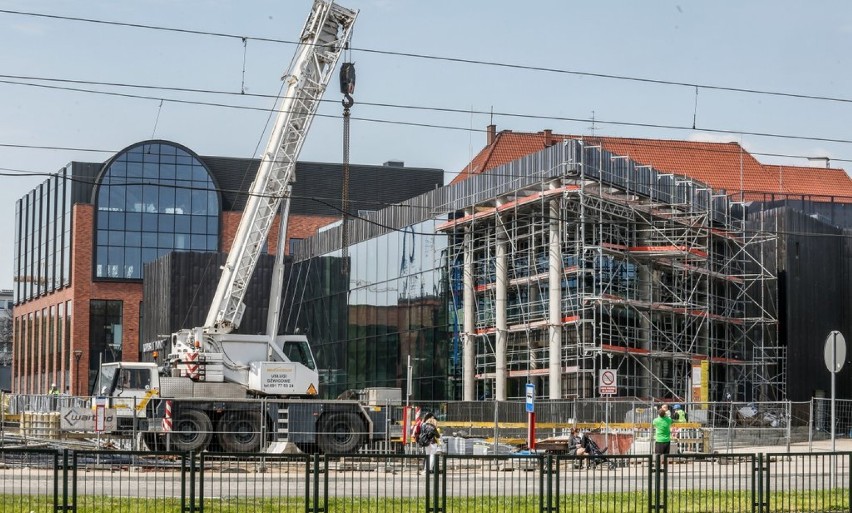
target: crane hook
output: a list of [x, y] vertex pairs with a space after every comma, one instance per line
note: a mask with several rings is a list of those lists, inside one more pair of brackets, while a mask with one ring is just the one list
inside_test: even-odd
[[354, 63], [342, 63], [339, 76], [340, 80], [340, 89], [344, 96], [342, 104], [346, 109], [351, 108], [354, 104], [354, 100], [351, 95], [354, 93], [356, 78]]

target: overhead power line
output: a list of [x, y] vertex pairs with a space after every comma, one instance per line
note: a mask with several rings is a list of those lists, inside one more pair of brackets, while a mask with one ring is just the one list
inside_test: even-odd
[[[651, 84], [740, 93], [843, 103], [852, 103], [852, 98], [768, 90], [683, 81], [678, 81], [614, 74], [510, 63], [455, 57], [357, 47], [353, 46], [350, 50], [383, 55], [458, 63], [570, 75]], [[254, 41], [296, 45], [299, 41], [255, 36], [247, 36], [238, 34], [134, 23], [22, 11], [0, 9], [0, 13], [67, 21], [81, 22], [122, 27], [179, 33], [190, 35], [236, 39], [242, 42], [250, 40]]]
[[[33, 87], [147, 100], [235, 109], [269, 112], [270, 108], [230, 104], [219, 102], [211, 102], [151, 96], [108, 91], [103, 91], [73, 87], [42, 84], [12, 80], [0, 80], [0, 83]], [[366, 105], [438, 112], [450, 112], [470, 115], [475, 114], [499, 116], [512, 118], [531, 119], [584, 123], [589, 123], [591, 119], [562, 116], [552, 116], [505, 112], [480, 111], [439, 107], [428, 107], [412, 105], [397, 105], [382, 103], [361, 102], [362, 105]], [[696, 130], [705, 132], [728, 135], [745, 135], [758, 137], [846, 144], [852, 144], [852, 139], [848, 139], [763, 132], [701, 127]], [[678, 131], [696, 131], [692, 126], [607, 120], [595, 119], [595, 123], [619, 126], [660, 129]], [[351, 119], [360, 121], [452, 130], [482, 132], [483, 130], [463, 127], [361, 117], [352, 117]], [[338, 119], [337, 115], [316, 114], [317, 116]]]

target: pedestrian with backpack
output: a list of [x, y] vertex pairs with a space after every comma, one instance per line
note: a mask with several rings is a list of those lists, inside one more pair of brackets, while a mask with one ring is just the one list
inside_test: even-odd
[[437, 420], [431, 412], [427, 412], [424, 416], [422, 421], [419, 426], [419, 432], [416, 439], [417, 445], [424, 448], [425, 452], [428, 457], [425, 462], [424, 472], [434, 471], [435, 456], [439, 451], [440, 429], [439, 431]]

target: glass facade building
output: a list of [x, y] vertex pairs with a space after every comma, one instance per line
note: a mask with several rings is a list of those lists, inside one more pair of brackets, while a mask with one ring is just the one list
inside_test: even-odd
[[13, 262], [15, 279], [14, 294], [15, 302], [25, 301], [54, 291], [71, 284], [71, 210], [73, 202], [70, 190], [71, 165], [59, 171], [15, 203], [15, 249]]
[[370, 387], [398, 387], [406, 390], [407, 361], [410, 355], [412, 367], [412, 399], [437, 401], [452, 397], [455, 371], [453, 354], [458, 352], [454, 308], [448, 289], [449, 285], [446, 236], [435, 231], [441, 220], [429, 220], [349, 246], [345, 260], [339, 250], [300, 262], [293, 269], [293, 284], [287, 304], [294, 305], [289, 328], [307, 334], [323, 374], [321, 384], [324, 396], [334, 396], [346, 390]]
[[219, 199], [216, 186], [204, 164], [188, 150], [177, 145], [163, 142], [146, 142], [132, 146], [119, 154], [105, 166], [97, 194], [95, 278], [130, 279], [142, 279], [142, 263], [150, 262], [174, 250], [213, 251], [218, 250], [219, 216]]

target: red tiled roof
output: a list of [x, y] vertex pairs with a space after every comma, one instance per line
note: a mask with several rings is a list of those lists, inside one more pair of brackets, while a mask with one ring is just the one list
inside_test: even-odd
[[457, 183], [475, 174], [481, 173], [558, 143], [567, 138], [581, 139], [588, 144], [598, 144], [615, 155], [626, 156], [642, 165], [650, 165], [659, 171], [687, 176], [710, 185], [714, 189], [724, 189], [730, 194], [744, 190], [746, 199], [760, 199], [765, 194], [835, 196], [837, 201], [852, 202], [852, 181], [842, 169], [832, 169], [761, 164], [737, 143], [718, 143], [674, 140], [603, 137], [586, 137], [552, 134], [548, 131], [533, 133], [519, 133], [503, 131], [496, 134], [493, 143], [485, 147], [456, 177], [451, 183]]

